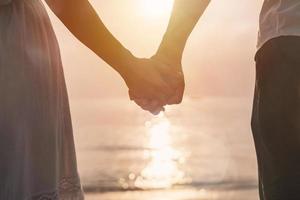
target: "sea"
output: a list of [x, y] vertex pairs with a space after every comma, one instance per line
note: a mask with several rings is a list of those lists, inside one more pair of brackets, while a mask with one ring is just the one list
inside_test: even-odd
[[71, 100], [71, 110], [73, 122], [78, 168], [85, 195], [85, 200], [254, 200], [258, 199], [256, 158], [250, 125], [252, 105], [252, 97], [186, 97], [181, 105], [171, 106], [166, 107], [166, 111], [155, 116], [140, 109], [132, 102], [124, 98], [92, 99], [81, 99]]

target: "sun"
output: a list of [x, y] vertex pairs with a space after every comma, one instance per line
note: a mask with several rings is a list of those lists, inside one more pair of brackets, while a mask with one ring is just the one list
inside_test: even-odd
[[173, 6], [173, 0], [139, 0], [140, 5], [140, 9], [143, 16], [147, 18], [160, 18], [160, 17], [168, 15], [171, 11]]

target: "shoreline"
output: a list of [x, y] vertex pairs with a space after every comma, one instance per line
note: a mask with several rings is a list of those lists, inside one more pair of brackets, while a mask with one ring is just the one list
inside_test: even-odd
[[189, 189], [172, 189], [164, 190], [142, 191], [131, 191], [115, 192], [93, 193], [85, 193], [85, 200], [97, 200], [101, 199], [106, 200], [142, 200], [140, 199], [147, 200], [242, 200], [240, 199], [247, 200], [253, 200], [258, 199], [258, 191], [256, 187], [251, 189], [227, 190], [223, 190]]

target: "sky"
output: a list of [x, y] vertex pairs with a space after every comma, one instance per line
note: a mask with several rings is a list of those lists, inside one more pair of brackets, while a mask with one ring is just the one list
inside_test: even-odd
[[[256, 50], [256, 43], [258, 28], [258, 21], [262, 0], [257, 1], [249, 0], [213, 0], [195, 28], [189, 39], [184, 53], [183, 64], [186, 80], [186, 96], [193, 97], [218, 96], [244, 96], [249, 97], [253, 95], [255, 68], [254, 57]], [[105, 24], [122, 43], [127, 48], [139, 57], [151, 57], [155, 52], [166, 29], [170, 15], [173, 0], [92, 0], [90, 1]], [[71, 34], [53, 14], [50, 10], [49, 13], [59, 41], [64, 65], [64, 70], [70, 98], [79, 99], [119, 98], [127, 96], [127, 89], [120, 76], [98, 57], [74, 38]]]

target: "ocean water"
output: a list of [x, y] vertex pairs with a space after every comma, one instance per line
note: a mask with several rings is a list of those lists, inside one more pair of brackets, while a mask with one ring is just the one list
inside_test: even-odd
[[256, 160], [250, 125], [252, 102], [251, 98], [238, 98], [210, 97], [205, 98], [186, 98], [181, 106], [173, 106], [167, 107], [166, 112], [157, 116], [153, 116], [139, 109], [126, 99], [82, 100], [71, 100], [71, 105], [79, 171], [87, 200], [101, 199], [108, 200], [151, 200], [200, 200], [204, 199], [253, 200], [257, 199], [257, 183]]

